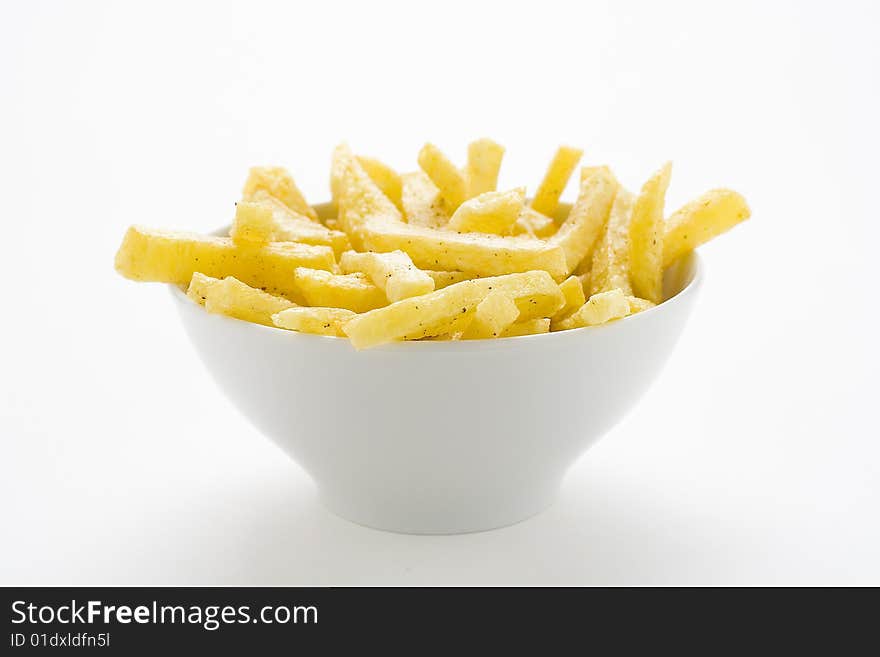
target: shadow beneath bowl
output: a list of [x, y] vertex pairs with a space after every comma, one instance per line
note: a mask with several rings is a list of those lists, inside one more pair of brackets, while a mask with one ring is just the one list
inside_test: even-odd
[[153, 551], [150, 571], [157, 573], [157, 582], [178, 584], [297, 585], [587, 585], [691, 584], [718, 582], [719, 572], [730, 572], [731, 564], [718, 564], [719, 545], [742, 543], [741, 530], [721, 526], [711, 518], [686, 518], [679, 506], [662, 507], [639, 482], [594, 472], [587, 481], [580, 472], [577, 480], [564, 484], [559, 501], [547, 511], [517, 525], [481, 533], [448, 536], [400, 535], [361, 527], [332, 515], [318, 504], [316, 491], [302, 478], [281, 477], [251, 482], [238, 491], [228, 488], [208, 498], [211, 503], [190, 510], [198, 519], [214, 518], [213, 532], [190, 531], [167, 557]]

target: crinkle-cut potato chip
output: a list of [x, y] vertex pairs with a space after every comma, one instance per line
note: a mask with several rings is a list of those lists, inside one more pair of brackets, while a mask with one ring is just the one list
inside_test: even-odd
[[490, 276], [544, 269], [552, 276], [561, 279], [567, 274], [564, 252], [561, 247], [539, 240], [523, 236], [500, 236], [439, 230], [406, 224], [378, 221], [367, 223], [362, 229], [364, 248], [380, 252], [400, 250], [408, 254], [416, 266], [423, 269], [439, 269], [467, 271], [480, 276]]
[[[204, 305], [206, 310], [211, 313], [220, 314], [246, 321], [274, 327], [271, 317], [274, 314], [297, 305], [287, 299], [267, 293], [262, 290], [251, 287], [233, 277], [229, 276], [205, 288], [204, 295], [205, 300]], [[194, 286], [191, 281], [190, 287]]]
[[643, 186], [633, 206], [629, 232], [630, 242], [630, 280], [633, 292], [637, 296], [659, 304], [662, 300], [662, 286], [664, 239], [664, 200], [671, 176], [671, 163], [665, 163]]
[[259, 166], [250, 168], [249, 174], [242, 191], [243, 200], [249, 200], [257, 191], [264, 191], [280, 201], [292, 210], [314, 221], [319, 221], [316, 211], [308, 204], [288, 171], [281, 167], [267, 167]]
[[[263, 224], [252, 225], [254, 220], [250, 214], [241, 215], [239, 208], [246, 203], [254, 204], [271, 211], [271, 222], [268, 233], [268, 241], [284, 242], [288, 241], [316, 245], [324, 245], [332, 247], [336, 256], [351, 248], [347, 234], [314, 221], [292, 210], [262, 189], [251, 195], [251, 201], [239, 202], [236, 209], [236, 217], [232, 227], [233, 231], [248, 230], [256, 234], [254, 239], [258, 240], [267, 229]], [[257, 217], [256, 222], [262, 221], [262, 217]], [[231, 231], [230, 236], [237, 238]]]
[[355, 273], [344, 275], [308, 268], [296, 268], [293, 277], [296, 287], [309, 306], [342, 308], [357, 313], [361, 313], [385, 306], [389, 303], [384, 292], [378, 287], [364, 273]]
[[566, 318], [552, 323], [551, 330], [558, 331], [604, 324], [610, 321], [624, 317], [630, 314], [630, 303], [627, 297], [621, 290], [617, 289], [600, 293], [592, 296], [577, 310]]
[[263, 245], [275, 240], [274, 233], [275, 225], [272, 208], [260, 203], [249, 201], [241, 201], [236, 204], [235, 217], [229, 234], [233, 241], [238, 244], [256, 246]]
[[477, 306], [490, 292], [499, 291], [511, 297], [519, 310], [521, 320], [553, 315], [564, 303], [563, 293], [545, 270], [520, 273], [465, 281], [428, 294], [399, 301], [388, 306], [359, 315], [344, 325], [344, 330], [356, 348], [361, 349], [401, 339], [418, 339], [462, 330], [471, 320]]
[[499, 337], [504, 338], [549, 333], [551, 325], [551, 318], [536, 318], [530, 320], [515, 322], [502, 332]]
[[468, 147], [467, 161], [465, 169], [465, 175], [468, 197], [472, 198], [484, 193], [496, 190], [498, 177], [505, 149], [500, 145], [488, 138], [481, 138], [470, 143]]
[[214, 277], [206, 276], [196, 271], [192, 276], [190, 283], [186, 288], [186, 293], [189, 298], [200, 305], [204, 305], [207, 297], [207, 293], [210, 288], [222, 280]]
[[437, 146], [431, 143], [426, 143], [418, 154], [418, 164], [438, 188], [450, 213], [455, 211], [458, 207], [467, 197], [467, 182], [462, 171], [455, 166]]
[[[591, 262], [589, 295], [595, 294], [617, 288], [621, 290], [630, 295], [632, 291], [629, 279], [629, 224], [635, 196], [620, 186], [614, 200], [604, 232], [593, 252]], [[590, 263], [583, 261], [582, 266]]]
[[586, 297], [580, 279], [576, 276], [571, 276], [559, 285], [565, 299], [565, 303], [561, 309], [554, 315], [554, 319], [561, 319], [581, 307], [586, 301]]
[[505, 330], [516, 321], [520, 313], [516, 304], [510, 296], [501, 291], [496, 290], [488, 294], [476, 307], [473, 318], [463, 332], [461, 339], [482, 339], [497, 338]]
[[568, 146], [560, 146], [557, 150], [549, 165], [544, 177], [537, 190], [531, 204], [532, 208], [541, 213], [549, 216], [553, 215], [559, 203], [560, 198], [567, 184], [583, 153], [582, 150]]
[[274, 314], [271, 319], [276, 327], [301, 332], [340, 337], [345, 337], [342, 326], [357, 314], [341, 308], [319, 307], [294, 307]]
[[393, 203], [400, 209], [402, 209], [402, 180], [400, 175], [392, 168], [383, 162], [377, 159], [363, 156], [357, 156], [357, 160], [372, 180]]
[[437, 187], [423, 171], [410, 172], [402, 175], [402, 206], [407, 223], [414, 225], [436, 228], [445, 225], [449, 220], [449, 214], [446, 208], [446, 204]]
[[435, 291], [453, 284], [476, 278], [477, 276], [469, 273], [458, 271], [450, 271], [422, 270], [433, 279], [435, 286]]
[[654, 307], [657, 305], [650, 301], [633, 296], [627, 294], [626, 299], [629, 304], [630, 314], [635, 314]]
[[446, 225], [446, 229], [461, 232], [474, 232], [501, 235], [509, 234], [519, 218], [525, 202], [525, 188], [521, 187], [510, 190], [486, 192], [470, 199], [460, 205]]
[[557, 225], [554, 219], [537, 211], [530, 207], [524, 206], [512, 230], [512, 234], [517, 235], [528, 235], [534, 237], [545, 239], [553, 235], [557, 229]]
[[381, 190], [369, 176], [346, 144], [341, 144], [334, 151], [331, 172], [331, 188], [338, 211], [338, 223], [348, 235], [354, 249], [363, 250], [362, 232], [366, 221], [379, 222], [402, 223], [402, 215], [396, 206]]
[[738, 193], [728, 189], [713, 189], [691, 201], [668, 217], [665, 223], [665, 233], [663, 241], [663, 267], [668, 266], [678, 258], [750, 217], [750, 210], [744, 198]]
[[297, 300], [297, 293], [292, 273], [295, 268], [301, 266], [329, 270], [335, 266], [335, 258], [331, 247], [287, 242], [272, 243], [257, 247], [236, 245], [229, 237], [206, 236], [193, 233], [169, 231], [132, 226], [128, 230], [116, 255], [115, 266], [119, 273], [132, 280], [171, 283], [182, 286], [189, 284], [195, 272], [218, 278], [233, 276], [251, 286]]
[[362, 272], [366, 274], [379, 289], [383, 290], [389, 301], [394, 302], [403, 299], [428, 293], [434, 291], [434, 280], [429, 275], [415, 267], [412, 261], [406, 253], [399, 251], [381, 253], [369, 252], [361, 253], [349, 251], [341, 255], [340, 266], [343, 272], [347, 274]]
[[560, 246], [565, 250], [566, 274], [572, 274], [584, 259], [591, 258], [593, 249], [606, 222], [619, 185], [609, 169], [603, 167], [597, 169], [594, 173], [581, 183], [579, 196], [571, 210], [568, 217], [553, 236], [549, 239], [547, 243]]

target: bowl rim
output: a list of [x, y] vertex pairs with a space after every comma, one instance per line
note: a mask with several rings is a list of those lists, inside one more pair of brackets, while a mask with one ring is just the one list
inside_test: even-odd
[[[560, 331], [503, 338], [492, 338], [468, 340], [401, 340], [372, 347], [366, 350], [370, 352], [405, 349], [435, 350], [436, 351], [485, 349], [489, 346], [501, 348], [530, 342], [566, 339], [574, 336], [595, 335], [600, 332], [616, 330], [621, 326], [643, 321], [652, 316], [670, 310], [672, 306], [678, 305], [696, 294], [703, 283], [704, 273], [704, 263], [695, 250], [682, 257], [690, 259], [693, 273], [689, 281], [676, 293], [656, 306], [634, 314], [596, 326], [590, 326]], [[320, 341], [351, 345], [347, 337], [331, 336], [299, 332], [291, 330], [259, 324], [219, 314], [209, 314], [201, 308], [205, 315], [220, 321], [235, 322], [242, 325], [249, 325], [250, 329], [268, 335], [283, 336], [287, 339]], [[194, 304], [179, 284], [167, 284], [173, 298], [180, 304]]]

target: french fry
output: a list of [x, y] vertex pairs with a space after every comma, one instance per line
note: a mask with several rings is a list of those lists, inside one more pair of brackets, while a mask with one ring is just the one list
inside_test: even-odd
[[295, 307], [284, 310], [272, 315], [271, 319], [275, 326], [285, 329], [308, 333], [341, 337], [345, 336], [342, 330], [343, 324], [357, 315], [353, 312], [339, 308], [315, 307]]
[[467, 197], [467, 183], [464, 175], [445, 155], [435, 144], [428, 143], [421, 150], [418, 156], [418, 164], [438, 188], [446, 203], [446, 206], [450, 213], [455, 211], [458, 207]]
[[221, 282], [221, 279], [207, 276], [196, 271], [192, 276], [191, 280], [187, 288], [187, 296], [200, 305], [204, 305], [207, 298], [208, 290], [213, 286]]
[[341, 275], [325, 271], [307, 268], [297, 268], [294, 273], [294, 280], [297, 288], [309, 306], [342, 308], [357, 313], [361, 313], [388, 305], [385, 293], [369, 280], [366, 274], [360, 273]]
[[347, 145], [343, 144], [334, 149], [331, 171], [331, 190], [338, 209], [338, 221], [341, 228], [347, 233], [352, 244], [357, 249], [362, 249], [362, 228], [366, 221], [400, 223], [403, 217], [397, 207], [382, 191], [365, 171]]
[[401, 223], [394, 224], [379, 221], [367, 223], [362, 229], [364, 249], [380, 252], [401, 250], [408, 254], [416, 266], [423, 269], [436, 269], [466, 271], [481, 276], [489, 276], [543, 269], [549, 272], [551, 276], [561, 279], [567, 274], [564, 251], [561, 247], [524, 236], [510, 237], [438, 230]]
[[607, 220], [617, 189], [619, 185], [609, 169], [604, 167], [598, 169], [589, 177], [581, 183], [579, 195], [567, 218], [554, 235], [548, 240], [549, 244], [561, 246], [565, 250], [566, 274], [572, 274], [583, 260], [592, 256], [592, 251]]
[[283, 203], [292, 210], [317, 222], [318, 218], [316, 211], [308, 204], [287, 170], [281, 167], [252, 167], [243, 188], [242, 195], [245, 200], [249, 200], [258, 191], [265, 191]]
[[400, 209], [402, 209], [402, 181], [401, 177], [394, 169], [377, 159], [362, 156], [358, 156], [357, 160], [372, 180], [393, 203]]
[[550, 331], [551, 321], [549, 318], [536, 318], [532, 319], [513, 323], [501, 333], [500, 337], [504, 338], [547, 333]]
[[274, 232], [275, 225], [271, 208], [265, 205], [251, 201], [240, 201], [236, 206], [235, 217], [229, 235], [236, 244], [259, 246], [274, 241]]
[[586, 166], [582, 167], [581, 166], [579, 179], [581, 183], [596, 173], [600, 169], [604, 166]]
[[583, 289], [586, 297], [587, 298], [592, 295], [590, 294], [591, 284], [591, 276], [590, 271], [582, 274], [575, 274], [581, 283]]
[[539, 238], [546, 239], [553, 235], [557, 229], [557, 224], [551, 217], [544, 215], [530, 207], [524, 206], [511, 232], [515, 235], [524, 234]]
[[343, 272], [347, 274], [362, 272], [366, 274], [378, 288], [382, 290], [391, 302], [428, 293], [434, 291], [434, 280], [426, 273], [416, 268], [409, 256], [401, 251], [378, 253], [371, 252], [363, 253], [349, 251], [341, 255], [340, 266]]
[[419, 339], [462, 330], [472, 319], [477, 305], [491, 292], [500, 291], [513, 299], [523, 320], [553, 315], [563, 304], [564, 298], [558, 286], [546, 271], [527, 272], [465, 281], [428, 294], [399, 301], [388, 306], [359, 315], [345, 324], [343, 329], [357, 349], [361, 349], [401, 339]]
[[487, 234], [505, 235], [509, 233], [519, 218], [524, 205], [525, 197], [525, 188], [521, 187], [511, 190], [502, 192], [492, 191], [481, 194], [466, 201], [460, 205], [446, 225], [446, 229], [461, 232], [475, 232]]
[[629, 305], [630, 314], [635, 314], [656, 306], [653, 302], [633, 296], [629, 295], [625, 297]]
[[408, 224], [434, 228], [444, 226], [449, 221], [449, 214], [446, 208], [446, 204], [438, 189], [427, 175], [422, 170], [402, 175], [402, 207]]
[[422, 270], [434, 280], [435, 290], [441, 289], [450, 285], [475, 278], [476, 276], [465, 272], [455, 271]]
[[496, 338], [516, 321], [519, 315], [519, 309], [511, 297], [500, 291], [493, 291], [477, 304], [472, 321], [468, 325], [460, 338], [465, 339], [481, 339]]
[[630, 314], [630, 303], [622, 291], [616, 289], [600, 293], [592, 296], [575, 312], [559, 321], [551, 323], [551, 328], [555, 331], [572, 329], [603, 324], [616, 319], [624, 317]]
[[559, 286], [565, 298], [565, 302], [562, 308], [554, 315], [554, 319], [561, 319], [570, 314], [579, 308], [586, 302], [586, 298], [581, 281], [577, 276], [571, 276], [562, 283]]
[[467, 196], [471, 198], [497, 189], [497, 180], [505, 150], [504, 147], [487, 138], [483, 138], [469, 143], [465, 175], [467, 190]]
[[115, 267], [120, 274], [133, 280], [171, 283], [183, 286], [189, 284], [195, 271], [216, 278], [233, 276], [248, 285], [297, 300], [297, 293], [293, 275], [295, 268], [300, 266], [329, 270], [335, 266], [335, 258], [331, 247], [287, 242], [270, 243], [259, 247], [246, 247], [235, 244], [231, 238], [201, 235], [192, 233], [168, 231], [132, 226], [128, 230], [116, 255]]
[[[251, 240], [259, 241], [268, 237], [268, 241], [289, 241], [315, 245], [324, 245], [332, 247], [337, 256], [351, 248], [347, 235], [297, 213], [263, 190], [259, 190], [250, 196], [251, 201], [239, 202], [236, 208], [236, 216], [230, 235], [236, 240], [235, 232], [245, 231], [245, 237], [252, 235]], [[271, 215], [270, 222], [267, 226], [262, 216], [255, 216], [250, 213], [247, 204], [253, 204], [270, 211]], [[246, 212], [242, 213], [240, 209], [244, 204]]]
[[274, 326], [271, 316], [276, 313], [295, 306], [295, 304], [284, 298], [272, 295], [247, 285], [233, 277], [229, 276], [206, 288], [205, 293], [205, 308], [209, 313], [221, 314], [241, 320], [270, 326]]
[[[589, 296], [595, 294], [617, 288], [621, 289], [626, 294], [631, 294], [632, 290], [629, 279], [629, 224], [635, 196], [621, 187], [616, 194], [604, 232], [593, 252], [591, 260]], [[586, 260], [582, 265], [587, 264]]]
[[721, 234], [750, 217], [750, 210], [745, 200], [740, 194], [728, 189], [714, 189], [691, 201], [667, 218], [663, 243], [663, 266], [668, 266], [679, 257]]
[[665, 196], [671, 176], [671, 163], [667, 163], [644, 184], [639, 195], [634, 202], [629, 230], [630, 242], [630, 280], [633, 292], [637, 296], [659, 304], [662, 300], [662, 290], [664, 221], [663, 217]]
[[567, 146], [559, 146], [536, 192], [531, 204], [532, 208], [545, 215], [552, 216], [558, 206], [560, 197], [566, 186], [583, 153], [582, 150]]

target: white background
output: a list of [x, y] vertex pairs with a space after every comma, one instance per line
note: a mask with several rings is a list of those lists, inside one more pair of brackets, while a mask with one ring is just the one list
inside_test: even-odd
[[[871, 2], [542, 2], [333, 3], [4, 3], [0, 16], [0, 135], [2, 321], [0, 400], [0, 584], [880, 584], [880, 456], [878, 419], [877, 285], [880, 16]], [[508, 146], [501, 185], [535, 184], [557, 143], [582, 145], [586, 163], [609, 163], [632, 189], [668, 158], [676, 163], [668, 203], [673, 208], [712, 186], [732, 186], [750, 199], [754, 219], [702, 250], [708, 267], [702, 299], [666, 371], [636, 410], [573, 467], [556, 506], [532, 520], [498, 531], [454, 537], [399, 536], [357, 527], [322, 510], [307, 476], [233, 410], [214, 386], [185, 338], [163, 285], [135, 285], [113, 273], [113, 254], [130, 223], [208, 230], [228, 222], [248, 165], [287, 164], [311, 200], [326, 200], [329, 151], [344, 138], [359, 152], [381, 156], [400, 169], [414, 169], [417, 149], [429, 138], [461, 161], [467, 141], [485, 134]]]

